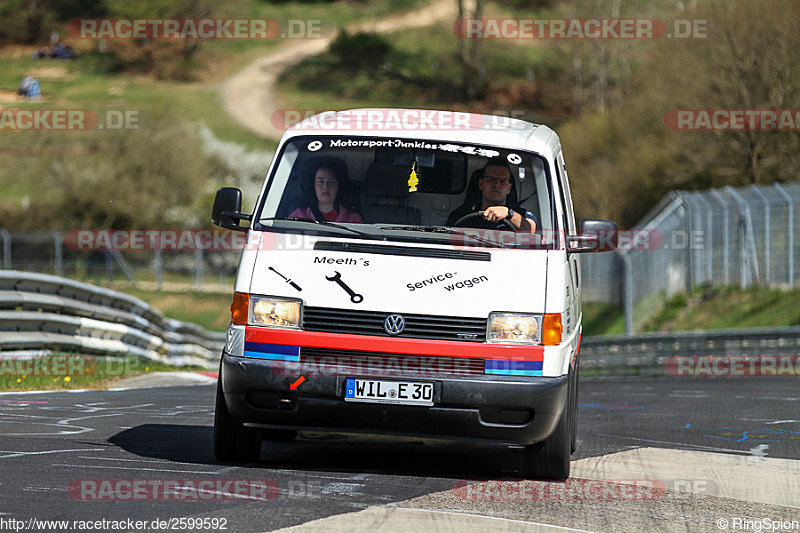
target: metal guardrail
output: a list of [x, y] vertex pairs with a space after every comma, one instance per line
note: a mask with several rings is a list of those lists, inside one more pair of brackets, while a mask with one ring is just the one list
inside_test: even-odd
[[[195, 289], [200, 289], [226, 283], [223, 278], [235, 276], [241, 250], [231, 245], [231, 249], [210, 251], [201, 249], [175, 250], [150, 249], [132, 250], [105, 249], [91, 250], [75, 249], [74, 234], [55, 231], [9, 231], [0, 226], [0, 269], [46, 273], [73, 278], [105, 277], [111, 283], [120, 272], [131, 284], [154, 283], [158, 291], [170, 282], [164, 283], [164, 273], [169, 272], [191, 279]], [[186, 230], [187, 235], [193, 230]]]
[[582, 376], [640, 376], [645, 377], [668, 376], [667, 365], [669, 357], [714, 356], [795, 356], [800, 354], [800, 327], [783, 327], [769, 329], [757, 328], [688, 332], [653, 333], [619, 336], [582, 337], [580, 351]]
[[136, 356], [180, 366], [196, 365], [214, 368], [225, 342], [225, 332], [209, 332], [197, 325], [167, 318], [144, 302], [127, 294], [56, 276], [16, 271], [0, 271], [0, 355], [25, 356], [35, 351], [51, 351], [56, 350], [86, 354], [117, 356]]
[[[52, 275], [12, 271], [0, 271], [0, 355], [24, 356], [49, 350], [112, 356], [138, 356], [177, 365], [198, 365], [215, 367], [225, 342], [225, 333], [207, 331], [196, 325], [167, 318], [144, 302], [127, 294]], [[587, 337], [582, 338], [580, 351], [582, 376], [630, 376], [653, 377], [668, 375], [665, 364], [672, 356], [800, 355], [800, 327], [767, 328]]]

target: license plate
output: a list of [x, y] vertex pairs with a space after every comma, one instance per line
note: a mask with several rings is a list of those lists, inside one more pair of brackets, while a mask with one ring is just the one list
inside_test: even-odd
[[433, 405], [433, 384], [429, 383], [371, 380], [348, 378], [345, 384], [345, 401], [415, 405], [424, 405], [429, 406]]

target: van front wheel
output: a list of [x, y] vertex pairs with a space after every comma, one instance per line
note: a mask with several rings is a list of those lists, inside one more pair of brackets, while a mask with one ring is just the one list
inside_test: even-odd
[[575, 414], [571, 400], [572, 384], [572, 379], [570, 379], [570, 390], [566, 397], [568, 398], [557, 426], [553, 433], [544, 441], [525, 446], [524, 470], [523, 471], [524, 477], [531, 479], [547, 479], [564, 480], [569, 478], [570, 472], [570, 459], [572, 448], [572, 438], [573, 428], [572, 419]]
[[254, 462], [259, 459], [261, 447], [261, 438], [257, 429], [246, 427], [232, 418], [226, 404], [221, 385], [221, 374], [218, 383], [216, 398], [213, 439], [214, 456], [217, 460], [227, 462]]

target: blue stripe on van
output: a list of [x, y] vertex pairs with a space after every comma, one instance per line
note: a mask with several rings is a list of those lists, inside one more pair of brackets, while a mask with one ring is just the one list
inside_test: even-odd
[[295, 362], [299, 361], [300, 348], [296, 346], [273, 344], [245, 341], [244, 354], [245, 357]]
[[529, 376], [542, 376], [543, 365], [543, 361], [526, 361], [504, 360], [496, 360], [486, 359], [485, 374], [502, 375]]

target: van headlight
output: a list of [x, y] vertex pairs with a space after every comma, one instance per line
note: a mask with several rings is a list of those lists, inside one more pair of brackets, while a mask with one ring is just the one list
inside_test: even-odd
[[532, 314], [493, 312], [489, 316], [487, 332], [487, 342], [550, 345], [557, 345], [561, 343], [563, 330], [561, 313]]
[[489, 322], [487, 336], [487, 342], [539, 344], [541, 340], [541, 335], [542, 315], [536, 315], [509, 313], [491, 313], [489, 316]]
[[249, 318], [249, 323], [253, 325], [272, 327], [299, 329], [301, 321], [302, 302], [299, 300], [294, 300], [279, 298], [250, 295]]

